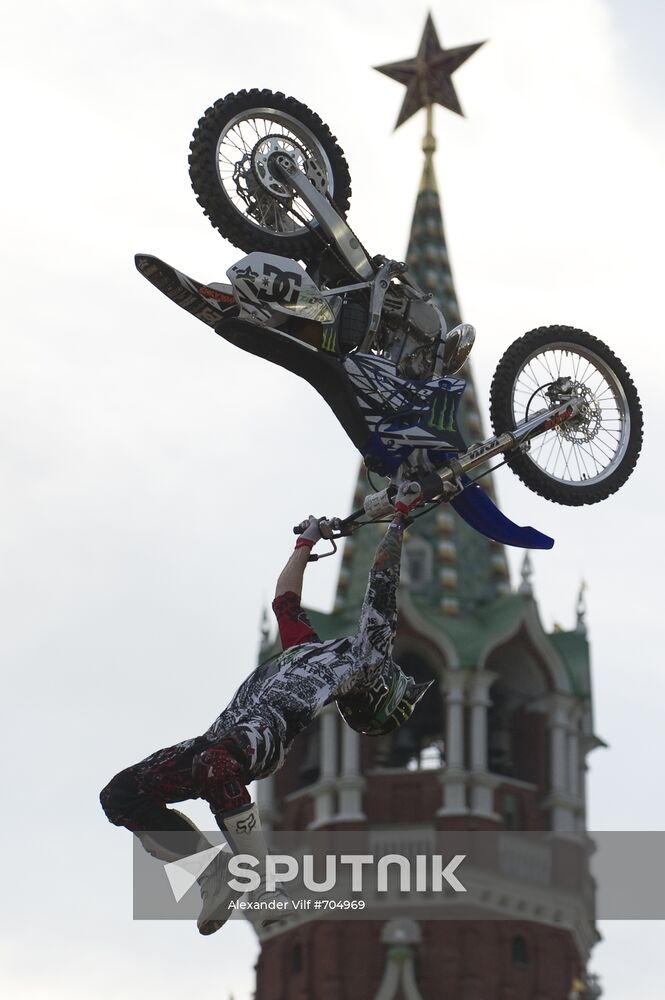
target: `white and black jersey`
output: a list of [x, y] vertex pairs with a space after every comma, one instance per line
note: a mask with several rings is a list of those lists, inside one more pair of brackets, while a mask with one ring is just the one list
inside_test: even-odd
[[282, 636], [291, 636], [295, 620], [307, 634], [307, 641], [293, 645], [260, 665], [241, 685], [226, 708], [204, 735], [213, 743], [229, 737], [242, 747], [242, 761], [247, 771], [247, 781], [265, 777], [280, 767], [294, 738], [305, 729], [329, 702], [359, 686], [366, 687], [380, 682], [382, 671], [390, 663], [396, 623], [395, 593], [399, 576], [399, 567], [391, 566], [371, 571], [357, 631], [354, 635], [322, 642], [311, 628], [295, 594], [284, 595], [285, 600], [277, 599], [275, 608]]

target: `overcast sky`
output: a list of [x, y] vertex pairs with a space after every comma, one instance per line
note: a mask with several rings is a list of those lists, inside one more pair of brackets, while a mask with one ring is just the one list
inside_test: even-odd
[[[368, 2], [115, 0], [27, 2], [3, 8], [0, 38], [2, 113], [2, 362], [0, 369], [2, 631], [3, 925], [0, 943], [0, 993], [29, 1000], [175, 998], [196, 993], [247, 1000], [253, 984], [254, 935], [238, 923], [208, 941], [186, 924], [131, 922], [131, 837], [107, 823], [97, 804], [98, 791], [116, 771], [160, 747], [204, 731], [255, 662], [260, 614], [293, 541], [290, 526], [309, 512], [347, 513], [359, 459], [314, 390], [286, 373], [233, 348], [165, 299], [133, 270], [134, 252], [151, 252], [204, 281], [219, 280], [240, 254], [212, 229], [194, 200], [187, 173], [188, 142], [197, 120], [214, 99], [247, 86], [283, 90], [310, 105], [328, 122], [347, 154], [354, 185], [350, 221], [371, 251], [403, 256], [421, 168], [422, 114], [392, 134], [404, 89], [369, 67], [415, 55], [429, 5], [420, 0]], [[454, 76], [466, 119], [436, 110], [437, 166], [449, 244], [463, 317], [479, 330], [473, 361], [481, 401], [503, 349], [526, 330], [555, 322], [585, 328], [611, 345], [634, 375], [645, 407], [646, 443], [637, 471], [621, 492], [596, 508], [558, 508], [530, 493], [504, 469], [496, 483], [503, 510], [557, 537], [555, 550], [534, 556], [536, 592], [544, 624], [572, 627], [578, 583], [587, 580], [597, 731], [611, 746], [591, 756], [590, 829], [663, 829], [662, 529], [663, 309], [662, 305], [664, 17], [658, 0], [447, 0], [430, 5], [441, 40], [450, 47], [490, 39]], [[662, 997], [662, 925], [607, 923], [591, 965], [603, 976], [607, 1000]], [[313, 606], [330, 609], [338, 566], [331, 560], [311, 569], [305, 597]], [[207, 811], [197, 802], [189, 812], [207, 826]]]

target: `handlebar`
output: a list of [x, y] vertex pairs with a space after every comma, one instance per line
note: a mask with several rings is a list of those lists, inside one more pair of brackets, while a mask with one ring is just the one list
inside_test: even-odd
[[[333, 531], [330, 540], [333, 545], [333, 551], [336, 551], [335, 539], [351, 535], [359, 519], [366, 516], [374, 520], [394, 512], [394, 507], [392, 501], [399, 488], [392, 483], [384, 490], [374, 494], [369, 494], [365, 499], [362, 507], [358, 508], [345, 518], [319, 518], [319, 523], [327, 519]], [[416, 480], [423, 494], [423, 500], [433, 500], [441, 496], [444, 486], [441, 477], [435, 473], [429, 473], [420, 480]], [[293, 534], [301, 534], [305, 528], [301, 525], [293, 526]], [[315, 555], [309, 558], [313, 561], [320, 557]], [[330, 552], [325, 555], [334, 554]]]

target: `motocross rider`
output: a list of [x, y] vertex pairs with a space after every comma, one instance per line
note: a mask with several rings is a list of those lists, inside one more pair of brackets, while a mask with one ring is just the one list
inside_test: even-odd
[[[148, 852], [168, 863], [210, 848], [210, 843], [189, 819], [166, 804], [197, 798], [206, 800], [233, 850], [257, 858], [262, 882], [251, 898], [260, 901], [280, 894], [288, 905], [286, 894], [265, 891], [265, 860], [267, 852], [256, 804], [252, 802], [246, 785], [279, 769], [296, 735], [306, 728], [328, 703], [335, 699], [345, 721], [358, 731], [371, 735], [385, 734], [407, 720], [429, 685], [417, 685], [391, 658], [396, 626], [396, 590], [399, 580], [402, 538], [409, 514], [423, 499], [416, 483], [402, 483], [395, 497], [393, 518], [377, 549], [355, 635], [321, 642], [300, 604], [304, 571], [312, 548], [320, 538], [330, 536], [329, 525], [310, 516], [277, 582], [273, 605], [284, 651], [257, 667], [239, 688], [229, 704], [204, 734], [158, 751], [117, 774], [100, 793], [101, 805], [110, 822], [134, 832]], [[203, 904], [197, 925], [201, 934], [212, 934], [227, 920], [228, 888], [222, 883], [228, 856], [219, 855], [198, 878]]]

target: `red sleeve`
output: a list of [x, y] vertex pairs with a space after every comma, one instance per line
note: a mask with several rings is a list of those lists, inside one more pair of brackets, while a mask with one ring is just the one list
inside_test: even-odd
[[306, 612], [302, 609], [298, 595], [293, 592], [287, 592], [274, 599], [272, 607], [277, 619], [282, 646], [284, 650], [293, 646], [308, 643], [322, 641], [312, 627], [307, 617]]

